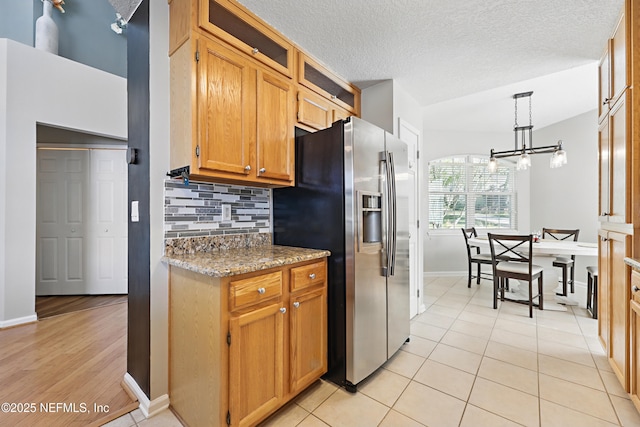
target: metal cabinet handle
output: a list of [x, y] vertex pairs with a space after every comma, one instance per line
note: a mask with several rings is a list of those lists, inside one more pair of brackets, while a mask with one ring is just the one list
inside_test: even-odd
[[264, 287], [260, 287], [262, 288], [258, 288], [258, 290], [257, 290], [259, 294], [264, 294], [266, 291]]
[[299, 308], [300, 304], [300, 303], [296, 301], [296, 302], [293, 303], [293, 305], [295, 308]]
[[604, 212], [603, 211], [602, 216], [608, 216], [611, 215], [607, 212]]
[[331, 99], [335, 99], [338, 97], [335, 95], [331, 95]]
[[285, 307], [281, 307], [279, 311], [283, 314], [287, 313], [286, 312], [286, 308]]
[[266, 172], [266, 168], [260, 168], [259, 171], [260, 173], [264, 173]]
[[246, 171], [250, 171], [251, 170], [251, 166], [250, 165], [246, 165], [248, 166], [245, 166], [244, 170]]
[[636, 292], [640, 290], [640, 289], [639, 287], [634, 285], [632, 289], [634, 293], [635, 292]]
[[311, 273], [310, 275], [309, 273], [309, 278], [313, 280], [314, 279], [316, 278], [316, 274], [315, 273]]
[[253, 48], [252, 50], [252, 54], [254, 54], [254, 55], [258, 53], [259, 53], [259, 49], [257, 48]]
[[604, 102], [603, 100], [603, 105], [604, 105], [608, 104], [611, 100], [611, 98], [605, 98]]

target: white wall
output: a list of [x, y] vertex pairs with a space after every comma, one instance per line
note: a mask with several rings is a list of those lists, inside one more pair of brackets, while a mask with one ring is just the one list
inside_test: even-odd
[[0, 328], [35, 320], [36, 200], [36, 123], [121, 139], [127, 139], [127, 113], [126, 80], [122, 78], [7, 39], [0, 39], [0, 99], [0, 121], [3, 131], [0, 135], [0, 167], [3, 174], [0, 185]]
[[150, 399], [164, 403], [168, 389], [168, 268], [161, 260], [164, 253], [164, 182], [169, 166], [169, 128], [170, 122], [169, 105], [170, 95], [168, 46], [169, 16], [169, 8], [167, 2], [149, 1], [150, 45], [150, 192], [150, 325]]
[[[546, 226], [550, 228], [581, 228], [580, 240], [596, 242], [598, 177], [597, 152], [597, 113], [593, 111], [542, 129], [535, 130], [533, 138], [535, 146], [554, 145], [561, 138], [568, 155], [568, 164], [558, 169], [549, 169], [550, 155], [532, 155], [532, 167], [527, 171], [518, 171], [516, 177], [518, 196], [518, 231], [524, 233], [532, 232]], [[513, 148], [513, 133], [510, 129], [503, 132], [487, 133], [428, 130], [429, 118], [425, 118], [423, 169], [425, 178], [424, 201], [424, 217], [428, 214], [426, 181], [428, 181], [428, 161], [456, 154], [479, 154], [488, 156], [490, 149], [503, 150]], [[424, 260], [426, 273], [430, 275], [466, 271], [467, 262], [463, 239], [460, 230], [444, 231], [427, 231]], [[596, 259], [577, 259], [576, 280], [584, 282], [586, 278], [585, 267], [594, 263]]]
[[[429, 118], [425, 116], [424, 147], [424, 154], [421, 158], [424, 178], [423, 193], [423, 216], [428, 228], [428, 162], [439, 158], [462, 154], [474, 154], [488, 156], [491, 148], [499, 150], [512, 148], [513, 140], [513, 132], [509, 130], [494, 133], [484, 132], [446, 131], [428, 130]], [[426, 235], [425, 239], [424, 258], [425, 271], [428, 275], [467, 272], [466, 251], [462, 234], [460, 230], [430, 230], [425, 227], [423, 231]], [[518, 223], [519, 231], [530, 232], [530, 208], [529, 204], [530, 184], [530, 171], [519, 171], [516, 176]]]
[[[597, 111], [595, 110], [576, 117], [536, 131], [534, 135], [535, 145], [552, 145], [561, 139], [568, 156], [568, 164], [558, 169], [549, 169], [549, 155], [532, 156], [531, 217], [532, 231], [544, 228], [555, 228], [580, 229], [579, 240], [587, 242], [597, 242], [598, 215], [598, 162], [597, 139]], [[576, 257], [576, 281], [586, 282], [586, 266], [597, 265], [597, 257]]]

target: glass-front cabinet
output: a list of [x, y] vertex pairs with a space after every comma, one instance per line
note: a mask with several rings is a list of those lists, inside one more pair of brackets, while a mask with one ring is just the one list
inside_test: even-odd
[[266, 25], [258, 21], [246, 10], [236, 3], [226, 0], [200, 0], [200, 6], [199, 23], [200, 27], [270, 67], [289, 77], [293, 77], [293, 45]]

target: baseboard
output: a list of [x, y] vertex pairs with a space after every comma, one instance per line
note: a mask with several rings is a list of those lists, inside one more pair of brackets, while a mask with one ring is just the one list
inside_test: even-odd
[[37, 314], [32, 315], [18, 318], [11, 319], [4, 321], [0, 321], [0, 329], [3, 329], [26, 324], [36, 322], [38, 321]]
[[469, 273], [466, 271], [446, 271], [430, 272], [426, 272], [425, 270], [424, 275], [423, 273], [424, 278], [431, 277], [448, 277], [461, 276], [465, 276]]
[[169, 407], [169, 396], [165, 394], [151, 401], [142, 390], [134, 379], [129, 373], [125, 373], [123, 383], [138, 400], [139, 404], [139, 408], [146, 418], [150, 418]]

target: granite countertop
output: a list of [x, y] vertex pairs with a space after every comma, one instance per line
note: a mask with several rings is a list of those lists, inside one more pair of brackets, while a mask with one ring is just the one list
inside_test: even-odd
[[640, 261], [633, 258], [625, 257], [624, 260], [625, 263], [636, 270], [639, 270], [640, 272]]
[[273, 245], [261, 245], [247, 248], [236, 248], [206, 252], [198, 252], [194, 254], [173, 254], [163, 257], [163, 261], [171, 265], [213, 277], [225, 277], [257, 271], [304, 261], [322, 258], [330, 255], [330, 251]]

